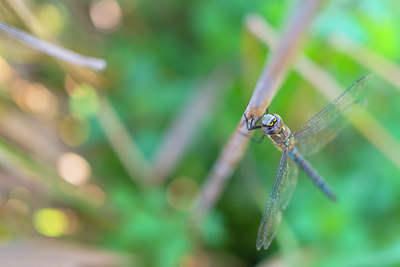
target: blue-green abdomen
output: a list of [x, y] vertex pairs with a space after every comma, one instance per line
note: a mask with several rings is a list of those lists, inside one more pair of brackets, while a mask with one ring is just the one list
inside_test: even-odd
[[304, 159], [302, 155], [297, 152], [296, 148], [294, 148], [289, 154], [292, 160], [305, 172], [318, 188], [320, 188], [322, 192], [332, 200], [336, 200], [336, 198], [335, 194], [329, 187], [323, 179], [316, 171], [306, 159]]

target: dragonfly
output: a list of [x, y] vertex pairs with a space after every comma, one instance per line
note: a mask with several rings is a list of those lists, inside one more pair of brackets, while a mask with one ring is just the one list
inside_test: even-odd
[[100, 71], [105, 69], [106, 65], [106, 61], [102, 59], [98, 58], [87, 57], [59, 46], [55, 45], [44, 40], [38, 38], [27, 33], [4, 22], [0, 21], [0, 31], [17, 40], [31, 47], [44, 53], [70, 63], [87, 67], [92, 69], [96, 71]]
[[259, 119], [254, 122], [254, 117], [250, 121], [244, 113], [247, 130], [252, 130], [261, 129], [263, 133], [262, 137], [256, 142], [260, 142], [266, 135], [275, 147], [282, 151], [282, 155], [274, 182], [268, 198], [266, 207], [259, 226], [256, 244], [257, 251], [263, 248], [267, 250], [275, 236], [283, 214], [290, 200], [297, 182], [297, 167], [301, 168], [318, 188], [331, 200], [336, 200], [336, 196], [334, 192], [318, 173], [304, 157], [316, 153], [334, 138], [343, 127], [346, 121], [346, 115], [352, 113], [355, 107], [359, 106], [362, 102], [358, 97], [373, 76], [371, 73], [362, 77], [313, 117], [293, 133], [290, 130], [283, 122], [282, 118], [277, 114], [269, 114], [269, 111]]

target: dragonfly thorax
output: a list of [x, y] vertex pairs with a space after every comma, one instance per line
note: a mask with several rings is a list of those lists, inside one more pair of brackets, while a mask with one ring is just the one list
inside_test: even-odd
[[276, 114], [267, 114], [263, 116], [261, 120], [262, 128], [265, 134], [269, 135], [273, 135], [279, 132], [281, 129], [283, 125], [283, 122], [280, 116]]

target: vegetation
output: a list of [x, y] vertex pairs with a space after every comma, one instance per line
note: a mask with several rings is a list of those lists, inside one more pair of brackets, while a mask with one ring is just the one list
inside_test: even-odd
[[[131, 1], [127, 0], [71, 1], [30, 1], [28, 6], [22, 1], [5, 0], [0, 4], [2, 21], [81, 54], [106, 59], [107, 67], [102, 73], [56, 60], [3, 35], [0, 45], [0, 215], [0, 239], [7, 244], [16, 240], [45, 239], [94, 247], [126, 255], [126, 265], [153, 266], [246, 266], [258, 264], [272, 264], [302, 266], [391, 266], [400, 264], [400, 207], [397, 200], [400, 195], [400, 145], [399, 108], [400, 68], [399, 64], [400, 31], [399, 2], [390, 0], [350, 1], [333, 0], [325, 3], [314, 12], [305, 13], [312, 1], [221, 1]], [[275, 240], [267, 251], [257, 251], [255, 247], [257, 230], [280, 159], [280, 152], [270, 143], [253, 144], [234, 130], [242, 126], [245, 109], [253, 115], [261, 115], [268, 104], [270, 112], [279, 113], [292, 132], [359, 78], [373, 72], [375, 77], [363, 94], [369, 105], [320, 154], [307, 158], [335, 190], [338, 197], [337, 203], [329, 202], [300, 171], [299, 182]], [[267, 96], [259, 107], [250, 101], [257, 81], [274, 61], [281, 63], [279, 75], [269, 75], [278, 82], [268, 90]], [[288, 31], [296, 20], [298, 15], [310, 19], [301, 32]], [[292, 53], [283, 61], [284, 54], [285, 44]]]

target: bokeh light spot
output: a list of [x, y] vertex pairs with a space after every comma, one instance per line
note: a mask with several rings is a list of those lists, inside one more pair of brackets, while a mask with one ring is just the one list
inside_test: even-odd
[[89, 185], [90, 184], [83, 186], [76, 192], [78, 196], [83, 195], [90, 195], [91, 197], [88, 201], [92, 202], [90, 203], [97, 207], [101, 207], [104, 203], [105, 199], [105, 193], [101, 188], [96, 185], [91, 184]]
[[182, 211], [188, 211], [194, 208], [198, 200], [200, 193], [200, 188], [198, 184], [194, 180], [190, 178], [178, 178], [173, 181], [167, 188], [167, 199], [170, 206], [177, 210]]
[[209, 256], [205, 253], [200, 252], [198, 253], [192, 254], [188, 254], [184, 256], [181, 260], [180, 265], [182, 267], [196, 267], [198, 266], [207, 267], [211, 266]]
[[56, 102], [53, 96], [45, 87], [40, 84], [35, 84], [26, 92], [25, 99], [25, 105], [29, 108], [31, 112], [42, 115], [53, 116], [56, 111]]
[[9, 198], [17, 198], [25, 201], [28, 202], [32, 201], [32, 193], [28, 190], [25, 188], [17, 186], [18, 187], [15, 187], [10, 191]]
[[56, 99], [51, 92], [42, 85], [43, 84], [35, 83], [33, 84], [28, 81], [24, 80], [20, 80], [13, 84], [12, 97], [14, 100], [24, 111], [32, 113], [39, 116], [48, 118], [52, 117], [56, 114], [58, 105]]
[[79, 85], [70, 75], [66, 75], [64, 82], [64, 86], [66, 90], [69, 95], [72, 95], [73, 92], [78, 85], [79, 87]]
[[70, 94], [71, 98], [69, 103], [70, 109], [73, 114], [78, 117], [88, 118], [96, 114], [99, 108], [99, 100], [96, 92], [94, 88], [89, 85], [85, 84], [81, 84], [74, 89]]
[[62, 29], [64, 25], [63, 17], [62, 16], [60, 12], [54, 5], [47, 3], [40, 6], [36, 13], [36, 15], [39, 20], [43, 26], [46, 30], [48, 32], [51, 34], [55, 34], [59, 33]]
[[112, 0], [103, 0], [97, 1], [92, 2], [90, 9], [90, 16], [93, 23], [95, 27], [104, 32], [111, 32], [116, 30], [120, 26], [122, 18], [122, 13], [120, 8], [117, 2]]
[[6, 203], [6, 207], [7, 206], [16, 211], [23, 214], [28, 215], [29, 213], [29, 208], [26, 203], [19, 199], [14, 198], [10, 198]]
[[89, 163], [81, 156], [74, 153], [64, 153], [59, 158], [57, 162], [57, 169], [60, 176], [65, 180], [70, 183], [74, 185], [82, 185], [86, 183], [90, 177], [91, 171]]
[[67, 232], [69, 223], [67, 215], [62, 211], [57, 209], [47, 208], [48, 209], [43, 209], [36, 211], [33, 217], [33, 221], [35, 229], [41, 234], [46, 236], [53, 237], [58, 237], [63, 235]]
[[79, 227], [79, 220], [78, 216], [74, 210], [68, 209], [62, 209], [63, 213], [68, 217], [68, 226], [66, 232], [66, 234], [75, 234]]
[[125, 15], [132, 13], [136, 8], [138, 3], [137, 2], [139, 1], [135, 0], [120, 0], [119, 3], [121, 7], [122, 13]]
[[82, 119], [71, 116], [68, 116], [63, 119], [60, 124], [60, 133], [61, 137], [66, 144], [73, 147], [77, 147], [81, 145], [86, 142], [89, 137], [90, 131], [90, 126], [87, 120]]
[[11, 79], [13, 75], [13, 70], [9, 64], [1, 57], [0, 58], [0, 84], [4, 84], [8, 83]]

